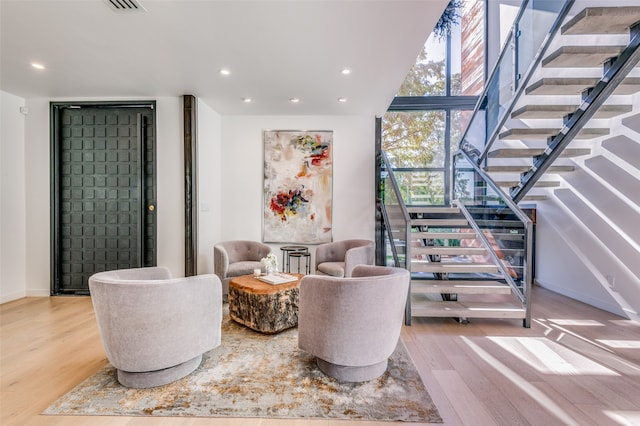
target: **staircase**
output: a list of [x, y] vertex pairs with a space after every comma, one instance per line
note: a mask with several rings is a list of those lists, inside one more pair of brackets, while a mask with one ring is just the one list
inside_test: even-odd
[[[592, 154], [595, 139], [609, 136], [609, 121], [613, 118], [632, 111], [631, 95], [640, 92], [640, 77], [630, 72], [640, 59], [640, 6], [609, 7], [603, 1], [604, 7], [588, 7], [572, 11], [562, 24], [559, 33], [550, 43], [536, 70], [526, 80], [524, 90], [504, 119], [503, 125], [495, 133], [495, 141], [489, 140], [488, 149], [479, 156], [486, 172], [516, 202], [534, 199], [545, 199], [548, 188], [556, 188], [562, 185], [561, 175], [574, 171], [572, 159]], [[580, 1], [575, 1], [574, 9], [580, 7]]]
[[476, 221], [476, 226], [485, 236], [502, 263], [503, 269], [491, 255], [490, 250], [459, 207], [408, 207], [410, 222], [409, 246], [407, 250], [408, 264], [412, 276], [410, 300], [406, 322], [410, 323], [411, 317], [437, 317], [454, 318], [462, 322], [475, 318], [527, 319], [527, 307], [513, 292], [502, 271], [505, 267], [515, 276], [521, 275], [517, 265], [512, 265], [509, 260], [523, 255], [522, 244], [524, 240], [522, 222], [512, 219], [507, 215], [497, 217], [493, 208], [486, 209], [486, 220]]

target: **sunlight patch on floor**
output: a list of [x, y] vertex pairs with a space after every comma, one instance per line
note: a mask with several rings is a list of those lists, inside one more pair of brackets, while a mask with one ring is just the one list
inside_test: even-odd
[[549, 322], [559, 325], [570, 326], [604, 326], [606, 325], [598, 321], [592, 320], [565, 319], [548, 319]]
[[612, 348], [623, 349], [640, 349], [640, 341], [636, 340], [616, 340], [596, 339], [596, 341], [602, 344]]
[[559, 419], [563, 425], [571, 426], [574, 425], [578, 426], [579, 424], [557, 404], [542, 391], [494, 357], [486, 351], [474, 343], [468, 338], [461, 336], [462, 341], [482, 359], [490, 366], [521, 389], [529, 397], [534, 400], [544, 409], [548, 411]]
[[640, 425], [640, 411], [620, 411], [604, 410], [603, 413], [617, 423], [617, 424], [627, 426]]
[[597, 363], [582, 355], [546, 338], [538, 337], [487, 337], [492, 341], [531, 367], [542, 373], [548, 374], [569, 375], [579, 375], [583, 374], [596, 375], [618, 375], [618, 373]]

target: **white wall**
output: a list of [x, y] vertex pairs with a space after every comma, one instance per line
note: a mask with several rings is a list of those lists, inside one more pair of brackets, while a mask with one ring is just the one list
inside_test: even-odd
[[199, 207], [198, 216], [198, 233], [197, 237], [198, 247], [197, 268], [199, 274], [213, 273], [213, 247], [215, 243], [221, 240], [222, 206], [220, 201], [222, 196], [222, 175], [221, 166], [223, 162], [221, 154], [221, 116], [199, 99], [197, 105], [197, 121], [198, 125], [196, 138], [197, 150], [197, 173], [198, 203]]
[[[333, 130], [333, 239], [365, 238], [373, 240], [375, 229], [374, 161], [375, 157], [374, 130], [375, 117], [371, 116], [223, 116], [222, 121], [222, 157], [224, 161], [221, 167], [222, 197], [220, 201], [222, 212], [221, 240], [247, 239], [262, 241], [262, 207], [263, 155], [262, 130]], [[280, 255], [279, 244], [271, 246], [276, 254]], [[313, 256], [314, 246], [309, 246]]]
[[[610, 130], [610, 135], [590, 143], [592, 155], [575, 159], [576, 171], [562, 175], [562, 187], [549, 192], [549, 199], [538, 203], [537, 248], [536, 254], [538, 283], [551, 290], [625, 317], [640, 320], [640, 229], [638, 225], [640, 218], [640, 157], [640, 94], [619, 99], [633, 104], [633, 112], [609, 120], [606, 125]], [[620, 151], [608, 148], [614, 140]]]
[[24, 99], [5, 92], [0, 92], [0, 246], [0, 303], [25, 297], [26, 268], [27, 264], [25, 239], [26, 231], [25, 172], [25, 117], [20, 111], [20, 107], [25, 105]]
[[[262, 131], [266, 129], [299, 129], [330, 130], [334, 132], [333, 162], [334, 166], [333, 240], [352, 238], [374, 238], [374, 116], [238, 116], [222, 117], [205, 104], [198, 100], [198, 198], [199, 204], [198, 273], [213, 273], [212, 246], [219, 241], [243, 238], [261, 240], [263, 161]], [[0, 297], [2, 302], [25, 296], [46, 296], [50, 294], [50, 172], [49, 99], [37, 98], [23, 100], [2, 92], [2, 207], [0, 211], [2, 224], [2, 267]], [[182, 124], [181, 98], [156, 98], [158, 178], [157, 182], [158, 242], [158, 264], [168, 266], [176, 277], [184, 275], [184, 211]], [[26, 117], [18, 112], [21, 105], [29, 106], [29, 113]], [[273, 245], [274, 251], [279, 254], [279, 245]], [[96, 99], [72, 99], [78, 101]]]

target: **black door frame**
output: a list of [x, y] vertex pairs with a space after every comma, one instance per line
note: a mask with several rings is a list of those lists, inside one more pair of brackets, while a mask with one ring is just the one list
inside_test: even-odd
[[[70, 294], [59, 292], [60, 286], [58, 281], [59, 277], [60, 255], [58, 247], [60, 232], [60, 196], [59, 192], [60, 184], [60, 167], [61, 163], [60, 152], [61, 131], [60, 120], [61, 109], [78, 107], [111, 108], [150, 108], [153, 116], [153, 132], [152, 137], [154, 146], [156, 146], [156, 101], [83, 101], [81, 102], [50, 102], [50, 197], [51, 201], [50, 212], [50, 221], [51, 225], [50, 236], [51, 263], [50, 270], [51, 277], [50, 288], [51, 295]], [[148, 207], [145, 203], [144, 188], [141, 188], [141, 211], [145, 211]], [[157, 245], [154, 241], [152, 262], [155, 266], [157, 253]], [[149, 207], [150, 211], [155, 211], [156, 206], [155, 194]], [[143, 235], [139, 242], [144, 254], [146, 241]], [[146, 173], [145, 167], [141, 165], [141, 176]], [[152, 170], [153, 179], [156, 179], [156, 170]], [[157, 242], [157, 231], [153, 237]], [[152, 164], [156, 164], [155, 157]], [[140, 225], [144, 228], [144, 222]]]

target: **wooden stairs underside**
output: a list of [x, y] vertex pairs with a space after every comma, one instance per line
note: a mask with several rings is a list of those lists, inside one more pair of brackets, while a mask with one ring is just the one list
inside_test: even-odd
[[[581, 10], [562, 25], [556, 45], [542, 59], [539, 69], [525, 89], [523, 95], [511, 112], [492, 149], [487, 155], [485, 170], [507, 194], [518, 185], [522, 177], [530, 171], [537, 157], [543, 154], [545, 147], [541, 147], [559, 133], [568, 117], [580, 107], [583, 93], [597, 85], [601, 77], [594, 77], [594, 70], [600, 68], [604, 74], [603, 64], [619, 55], [625, 49], [625, 45], [611, 42], [613, 34], [618, 42], [621, 35], [630, 34], [630, 27], [640, 22], [640, 5], [619, 7], [592, 7]], [[590, 155], [592, 151], [590, 147], [575, 146], [564, 150], [553, 165], [547, 169], [543, 179], [538, 182], [523, 200], [540, 199], [546, 198], [545, 188], [561, 187], [561, 173], [569, 173], [575, 170], [571, 158]], [[574, 139], [578, 145], [609, 135], [609, 128], [607, 120], [632, 111], [631, 98], [618, 96], [599, 108], [593, 117], [598, 120], [596, 125], [589, 124], [581, 129]], [[630, 95], [640, 92], [640, 77], [627, 76], [614, 90], [613, 95]], [[549, 126], [550, 121], [558, 126]]]

